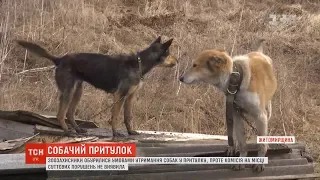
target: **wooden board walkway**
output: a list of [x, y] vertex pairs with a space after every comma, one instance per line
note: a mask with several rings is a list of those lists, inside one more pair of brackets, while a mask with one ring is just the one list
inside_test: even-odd
[[[147, 157], [219, 157], [226, 156], [225, 151], [227, 148], [227, 136], [186, 133], [162, 132], [140, 131], [144, 134], [141, 135], [115, 139], [111, 137], [111, 132], [101, 128], [96, 127], [93, 123], [87, 121], [84, 127], [88, 129], [86, 136], [76, 136], [66, 137], [60, 136], [64, 133], [57, 126], [54, 117], [49, 117], [31, 113], [18, 111], [19, 113], [6, 112], [7, 116], [3, 117], [0, 112], [0, 127], [4, 130], [0, 136], [4, 141], [0, 143], [0, 175], [1, 179], [20, 177], [32, 177], [32, 179], [88, 179], [133, 180], [185, 180], [183, 179], [193, 180], [206, 179], [204, 180], [221, 179], [320, 179], [320, 175], [314, 172], [314, 166], [312, 158], [305, 149], [305, 144], [301, 143], [286, 145], [281, 145], [271, 144], [268, 150], [269, 163], [266, 165], [266, 169], [261, 174], [253, 173], [249, 165], [244, 171], [234, 171], [230, 169], [230, 165], [135, 165], [129, 166], [129, 171], [45, 171], [45, 166], [39, 165], [33, 166], [24, 164], [24, 158], [23, 148], [25, 143], [31, 141], [37, 136], [43, 136], [50, 135], [58, 138], [55, 142], [68, 143], [83, 142], [87, 143], [119, 141], [126, 142], [135, 142], [137, 146], [137, 155]], [[248, 142], [249, 156], [257, 156], [257, 146], [255, 142]], [[5, 137], [6, 133], [11, 135]]]

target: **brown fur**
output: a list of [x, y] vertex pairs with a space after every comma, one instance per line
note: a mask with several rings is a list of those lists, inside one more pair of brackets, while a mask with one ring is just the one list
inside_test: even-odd
[[[243, 79], [235, 98], [235, 102], [243, 111], [239, 114], [234, 114], [233, 118], [234, 122], [234, 134], [235, 142], [240, 150], [240, 156], [243, 157], [247, 156], [246, 143], [244, 135], [243, 114], [246, 114], [255, 120], [256, 125], [258, 132], [258, 136], [267, 136], [268, 130], [268, 121], [271, 116], [271, 100], [277, 88], [277, 81], [273, 71], [273, 67], [271, 58], [264, 54], [263, 51], [262, 44], [264, 40], [260, 40], [257, 51], [248, 53], [247, 55], [236, 56], [232, 58], [225, 52], [220, 50], [208, 50], [201, 52], [193, 63], [193, 67], [180, 77], [180, 81], [189, 84], [199, 81], [209, 83], [215, 86], [224, 93], [227, 93], [229, 77], [233, 70], [233, 64], [237, 63], [242, 67], [243, 73]], [[260, 157], [264, 157], [267, 151], [267, 144], [260, 144], [258, 155]], [[260, 172], [264, 170], [264, 165], [259, 164], [253, 166], [254, 171]], [[239, 170], [244, 169], [244, 165], [235, 165], [232, 169]], [[236, 147], [230, 147], [230, 153]]]
[[259, 92], [259, 97], [261, 104], [261, 108], [265, 108], [267, 106], [267, 102], [271, 100], [274, 94], [277, 87], [277, 82], [272, 69], [272, 65], [269, 64], [264, 56], [260, 55], [262, 53], [252, 52], [248, 54], [249, 60], [250, 58], [249, 65], [251, 72], [251, 80], [248, 89], [248, 91], [255, 92]]

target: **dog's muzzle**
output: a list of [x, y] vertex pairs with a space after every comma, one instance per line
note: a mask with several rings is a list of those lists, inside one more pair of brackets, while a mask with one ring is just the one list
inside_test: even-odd
[[179, 79], [179, 81], [185, 83], [186, 84], [190, 84], [194, 82], [194, 78], [191, 76], [184, 74], [186, 75], [181, 76]]
[[188, 73], [186, 73], [179, 78], [179, 81], [184, 83], [186, 84], [190, 84], [198, 82], [200, 80], [193, 74], [191, 74], [187, 72]]
[[179, 81], [184, 82], [184, 77], [182, 75], [179, 79]]

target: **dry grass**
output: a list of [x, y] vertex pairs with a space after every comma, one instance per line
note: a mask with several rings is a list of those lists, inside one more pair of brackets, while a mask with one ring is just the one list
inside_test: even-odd
[[[234, 55], [251, 51], [258, 37], [265, 37], [267, 41], [265, 50], [273, 59], [279, 84], [279, 88], [273, 102], [273, 115], [270, 125], [270, 135], [293, 135], [305, 142], [318, 158], [319, 147], [320, 83], [319, 73], [320, 67], [320, 3], [316, 1], [235, 0], [229, 1], [219, 0], [215, 1], [205, 0], [201, 1], [183, 0], [67, 0], [1, 0], [0, 5], [0, 31], [1, 35], [0, 54], [0, 109], [7, 110], [23, 109], [38, 112], [55, 112], [57, 108], [57, 91], [53, 77], [53, 69], [37, 72], [17, 73], [30, 69], [51, 66], [50, 62], [29, 54], [14, 44], [13, 39], [32, 40], [42, 45], [56, 55], [61, 55], [71, 52], [96, 52], [112, 54], [136, 51], [147, 46], [158, 34], [166, 38], [175, 37], [171, 53], [179, 58], [181, 63], [175, 69], [156, 69], [148, 75], [144, 86], [137, 96], [134, 108], [134, 128], [145, 130], [154, 130], [221, 134], [225, 134], [224, 117], [224, 106], [221, 93], [217, 92], [212, 86], [202, 85], [187, 86], [179, 83], [177, 79], [190, 65], [193, 58], [202, 50], [213, 48], [224, 48]], [[111, 96], [86, 84], [84, 95], [76, 113], [79, 118], [88, 119], [111, 103]], [[272, 27], [268, 24], [270, 14], [293, 14], [299, 18], [293, 25]], [[103, 127], [109, 128], [107, 121], [110, 117], [109, 109], [93, 119]]]

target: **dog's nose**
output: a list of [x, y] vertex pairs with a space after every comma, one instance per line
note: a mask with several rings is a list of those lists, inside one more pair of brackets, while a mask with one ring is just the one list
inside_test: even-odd
[[182, 75], [179, 79], [182, 83], [183, 82], [184, 78]]

